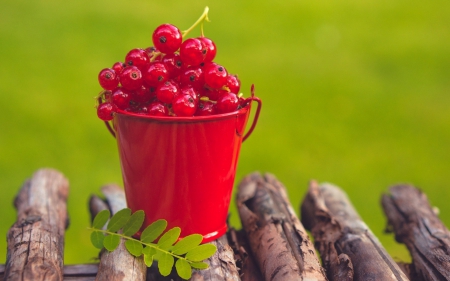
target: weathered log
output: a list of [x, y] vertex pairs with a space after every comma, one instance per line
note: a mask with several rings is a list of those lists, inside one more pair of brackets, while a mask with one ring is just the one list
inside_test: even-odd
[[285, 188], [273, 175], [267, 174], [263, 176], [258, 173], [253, 173], [243, 179], [238, 187], [237, 204], [243, 227], [246, 231], [251, 249], [265, 280], [327, 280], [325, 274], [307, 234], [297, 217], [289, 202]]
[[375, 280], [408, 280], [404, 273], [388, 254], [375, 236], [359, 216], [346, 195], [341, 189], [330, 184], [324, 184], [318, 185], [316, 181], [311, 181], [308, 192], [301, 206], [301, 216], [303, 224], [309, 229], [314, 237], [316, 247], [320, 253], [329, 279], [334, 280]]
[[412, 257], [411, 279], [416, 280], [450, 280], [450, 232], [439, 219], [428, 202], [427, 196], [418, 189], [409, 185], [397, 185], [389, 188], [389, 194], [382, 195], [382, 205], [388, 220], [388, 229], [392, 229], [398, 242], [405, 244], [409, 251]]
[[68, 180], [58, 171], [51, 169], [40, 169], [33, 174], [32, 178], [25, 182], [18, 194], [14, 203], [18, 213], [16, 222], [10, 229], [7, 235], [8, 248], [4, 280], [63, 280], [63, 267], [64, 235], [68, 222], [67, 208], [66, 204], [69, 188]]
[[[103, 250], [100, 255], [100, 262], [97, 276], [95, 280], [100, 281], [133, 281], [146, 280], [147, 268], [142, 257], [137, 258], [131, 255], [126, 248], [123, 239], [122, 239], [117, 249], [111, 252]], [[102, 193], [104, 194], [112, 215], [116, 213], [122, 209], [127, 208], [124, 191], [119, 187], [115, 185], [107, 185], [101, 188]], [[94, 199], [90, 199], [90, 209], [100, 211], [101, 208], [99, 203]]]

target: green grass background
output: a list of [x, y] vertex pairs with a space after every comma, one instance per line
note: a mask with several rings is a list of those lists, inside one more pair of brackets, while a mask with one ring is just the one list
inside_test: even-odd
[[[0, 3], [0, 207], [0, 263], [6, 262], [6, 233], [15, 220], [16, 213], [12, 202], [22, 183], [40, 167], [51, 167], [62, 171], [70, 181], [70, 195], [68, 203], [71, 224], [66, 234], [65, 259], [66, 264], [91, 262], [97, 252], [89, 242], [87, 198], [105, 183], [122, 183], [116, 143], [96, 116], [93, 97], [100, 91], [96, 75], [103, 68], [123, 59], [129, 49], [151, 45], [151, 33], [158, 24], [170, 22], [185, 30], [194, 22], [206, 6], [210, 7], [210, 23], [205, 26], [205, 34], [216, 42], [218, 49], [217, 61], [241, 77], [243, 93], [248, 96], [251, 83], [256, 84], [256, 94], [265, 102], [256, 131], [243, 143], [236, 181], [254, 170], [273, 173], [287, 186], [292, 204], [297, 209], [306, 191], [309, 179], [337, 184], [347, 192], [358, 212], [392, 255], [397, 259], [408, 260], [407, 250], [395, 242], [393, 236], [384, 234], [385, 220], [379, 203], [381, 194], [391, 185], [402, 182], [415, 184], [426, 192], [432, 204], [440, 208], [442, 221], [450, 226], [450, 171], [450, 2], [442, 0], [294, 1], [191, 1], [19, 0]], [[238, 227], [238, 215], [232, 205], [232, 223]], [[198, 36], [198, 29], [191, 35]]]

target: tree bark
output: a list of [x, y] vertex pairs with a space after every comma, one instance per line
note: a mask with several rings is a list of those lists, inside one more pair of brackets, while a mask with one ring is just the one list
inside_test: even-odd
[[389, 255], [368, 227], [361, 219], [344, 192], [337, 187], [330, 184], [323, 184], [319, 185], [314, 180], [309, 185], [309, 190], [301, 206], [302, 221], [306, 228], [310, 230], [315, 240], [316, 247], [321, 255], [324, 266], [330, 280], [354, 280], [409, 280]]
[[[100, 257], [100, 262], [97, 275], [95, 280], [100, 281], [142, 281], [146, 280], [147, 268], [142, 257], [137, 258], [131, 255], [125, 247], [124, 241], [122, 239], [121, 242], [116, 250], [109, 252], [106, 250], [102, 250]], [[124, 192], [121, 188], [115, 185], [107, 185], [101, 188], [102, 193], [105, 195], [107, 203], [112, 214], [114, 214], [127, 207]], [[101, 211], [102, 207], [98, 200], [92, 199], [90, 201], [90, 211]]]
[[237, 204], [243, 227], [246, 231], [251, 249], [265, 280], [327, 280], [325, 273], [319, 262], [313, 247], [305, 230], [296, 216], [288, 199], [285, 188], [273, 175], [267, 174], [263, 176], [258, 173], [253, 173], [242, 180], [238, 187]]
[[50, 169], [40, 169], [22, 186], [15, 200], [14, 204], [18, 213], [16, 222], [10, 229], [7, 236], [8, 248], [4, 280], [51, 280], [63, 280], [63, 268], [64, 234], [68, 223], [68, 219], [66, 203], [69, 190], [68, 180], [58, 171]]
[[425, 194], [412, 186], [408, 185], [398, 185], [390, 188], [390, 194], [384, 194], [382, 197], [382, 205], [388, 220], [388, 229], [393, 229], [397, 241], [406, 245], [409, 250], [412, 257], [411, 279], [416, 280], [450, 280], [450, 232], [439, 219], [431, 207]]

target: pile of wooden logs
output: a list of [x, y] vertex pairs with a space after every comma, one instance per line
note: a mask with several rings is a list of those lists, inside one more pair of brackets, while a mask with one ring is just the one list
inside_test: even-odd
[[[358, 215], [345, 193], [339, 188], [330, 184], [320, 184], [310, 181], [309, 189], [300, 207], [301, 221], [290, 203], [284, 186], [271, 174], [254, 173], [245, 177], [238, 186], [237, 204], [242, 225], [241, 231], [230, 228], [226, 235], [213, 242], [219, 250], [206, 262], [211, 266], [206, 270], [194, 270], [191, 280], [346, 280], [450, 280], [450, 232], [437, 217], [424, 194], [414, 186], [400, 185], [391, 187], [388, 194], [382, 195], [382, 205], [387, 217], [389, 229], [394, 232], [397, 241], [406, 245], [411, 254], [412, 264], [397, 264], [386, 251], [371, 231]], [[67, 212], [66, 203], [69, 185], [67, 180], [60, 172], [50, 169], [40, 169], [23, 186], [16, 197], [15, 204], [18, 214], [16, 223], [12, 226], [7, 235], [8, 248], [6, 265], [0, 265], [0, 280], [108, 280], [180, 280], [174, 271], [168, 278], [160, 276], [155, 265], [148, 269], [142, 259], [131, 256], [122, 244], [113, 252], [103, 251], [99, 252], [100, 262], [96, 264], [63, 265], [64, 235], [67, 224]], [[105, 198], [94, 196], [90, 198], [89, 207], [92, 217], [105, 208], [114, 213], [126, 207], [124, 191], [116, 185], [108, 185], [101, 188]], [[311, 232], [314, 242], [312, 243], [305, 228]]]

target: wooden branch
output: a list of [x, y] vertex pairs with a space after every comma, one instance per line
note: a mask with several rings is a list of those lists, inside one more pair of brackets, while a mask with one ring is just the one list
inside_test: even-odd
[[42, 169], [35, 172], [31, 179], [25, 182], [18, 194], [14, 203], [18, 213], [16, 222], [10, 229], [7, 235], [8, 249], [4, 280], [63, 280], [63, 267], [64, 235], [68, 220], [66, 203], [69, 190], [69, 184], [67, 180], [60, 172], [50, 169]]
[[285, 188], [273, 175], [267, 174], [262, 176], [258, 173], [253, 173], [243, 179], [238, 188], [237, 204], [243, 227], [246, 231], [251, 249], [265, 280], [327, 280], [323, 269], [320, 264], [308, 235], [296, 216], [288, 200]]
[[385, 213], [388, 219], [388, 227], [393, 230], [397, 241], [406, 245], [409, 250], [412, 257], [413, 266], [411, 274], [411, 279], [420, 280], [450, 280], [450, 232], [439, 219], [431, 207], [425, 194], [413, 186], [407, 185], [398, 185], [390, 188], [390, 194], [384, 194], [382, 197], [382, 205]]
[[321, 255], [324, 266], [327, 271], [330, 280], [379, 280], [409, 280], [392, 259], [368, 227], [361, 219], [344, 192], [337, 187], [330, 184], [323, 184], [319, 185], [314, 180], [309, 185], [309, 190], [301, 206], [302, 221], [306, 228], [310, 230], [315, 239], [316, 247]]
[[[100, 262], [97, 276], [95, 280], [100, 281], [135, 281], [146, 280], [147, 268], [142, 257], [137, 258], [131, 255], [125, 247], [123, 239], [116, 250], [110, 252], [103, 250], [100, 255]], [[124, 191], [119, 187], [115, 185], [107, 185], [101, 188], [102, 193], [104, 194], [112, 215], [116, 213], [122, 209], [126, 208], [126, 204]], [[96, 210], [101, 211], [101, 204], [96, 200], [91, 197], [90, 204], [90, 211]]]

